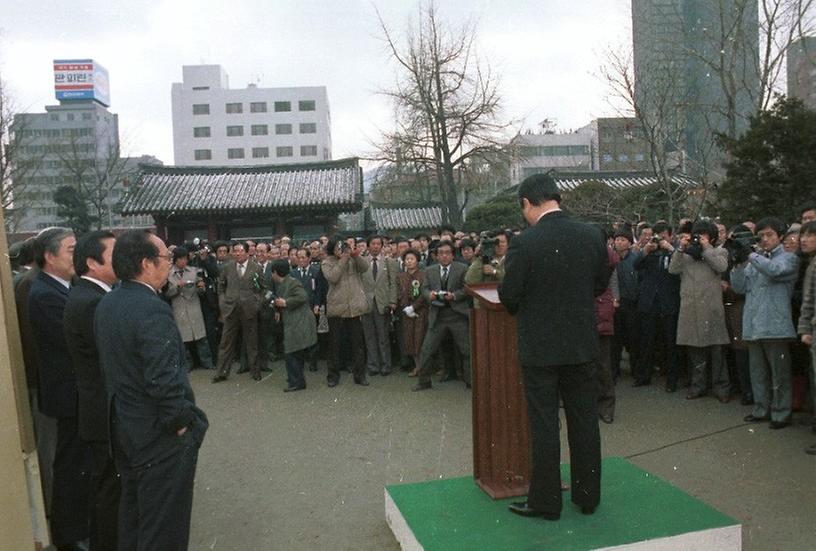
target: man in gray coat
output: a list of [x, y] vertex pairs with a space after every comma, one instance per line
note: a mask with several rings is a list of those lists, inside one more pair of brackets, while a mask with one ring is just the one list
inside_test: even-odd
[[792, 378], [789, 342], [796, 338], [791, 309], [791, 298], [794, 284], [798, 276], [799, 259], [794, 254], [784, 251], [781, 241], [786, 229], [785, 223], [775, 218], [765, 218], [756, 223], [756, 233], [759, 240], [759, 251], [750, 253], [747, 261], [735, 266], [731, 273], [731, 283], [735, 292], [747, 295], [743, 313], [743, 339], [748, 343], [751, 381], [755, 402], [753, 412], [743, 419], [747, 422], [770, 421], [770, 428], [775, 429], [787, 427], [791, 423], [792, 393]]
[[691, 400], [706, 395], [707, 377], [707, 364], [710, 360], [713, 392], [722, 404], [730, 400], [730, 388], [727, 368], [722, 353], [722, 345], [730, 343], [725, 322], [725, 313], [722, 299], [721, 276], [728, 268], [728, 254], [726, 250], [715, 246], [718, 235], [717, 227], [708, 221], [699, 221], [691, 228], [691, 234], [681, 234], [679, 244], [680, 251], [672, 255], [668, 273], [679, 275], [681, 280], [680, 295], [680, 305], [676, 345], [687, 346], [692, 366], [691, 385], [686, 398]]
[[400, 268], [395, 260], [382, 254], [383, 240], [382, 236], [371, 236], [367, 242], [368, 252], [366, 259], [371, 267], [361, 275], [366, 295], [371, 310], [362, 316], [362, 321], [367, 353], [367, 368], [370, 375], [380, 374], [384, 376], [392, 373], [390, 341], [389, 337], [391, 316], [396, 308], [398, 291], [396, 278]]
[[188, 265], [188, 250], [184, 247], [178, 247], [173, 250], [174, 264], [169, 276], [165, 296], [169, 300], [173, 310], [173, 315], [185, 346], [188, 369], [192, 370], [195, 366], [193, 352], [197, 358], [200, 366], [206, 369], [214, 369], [206, 333], [203, 313], [199, 296], [205, 292], [205, 287], [203, 279], [197, 276], [197, 271]]

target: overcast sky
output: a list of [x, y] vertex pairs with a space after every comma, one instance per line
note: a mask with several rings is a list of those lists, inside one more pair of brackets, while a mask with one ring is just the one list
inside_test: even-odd
[[[391, 111], [387, 99], [376, 92], [394, 82], [395, 69], [380, 38], [375, 5], [393, 31], [399, 34], [416, 15], [418, 3], [406, 0], [234, 0], [230, 1], [188, 0], [123, 1], [119, 0], [26, 1], [0, 0], [0, 70], [20, 111], [43, 111], [45, 105], [54, 104], [52, 59], [91, 58], [105, 66], [110, 73], [112, 111], [118, 114], [127, 154], [153, 154], [167, 164], [173, 164], [170, 83], [181, 81], [181, 66], [187, 64], [222, 64], [234, 89], [256, 81], [260, 87], [325, 85], [328, 91], [332, 117], [333, 158], [362, 155], [370, 151], [380, 128], [388, 128]], [[500, 75], [506, 119], [523, 120], [526, 127], [534, 127], [545, 118], [556, 119], [560, 129], [578, 128], [598, 116], [617, 114], [607, 103], [607, 91], [597, 74], [603, 52], [610, 46], [618, 47], [630, 40], [630, 0], [438, 0], [444, 20], [456, 25], [470, 17], [478, 23], [478, 51]]]

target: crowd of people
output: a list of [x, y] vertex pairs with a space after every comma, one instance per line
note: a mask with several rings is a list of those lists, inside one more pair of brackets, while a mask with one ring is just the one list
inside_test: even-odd
[[[117, 537], [117, 526], [135, 526], [141, 520], [116, 513], [122, 491], [158, 514], [175, 503], [174, 518], [188, 524], [196, 449], [206, 432], [207, 418], [196, 406], [188, 381], [177, 370], [210, 369], [213, 384], [228, 380], [234, 367], [258, 381], [282, 359], [286, 370], [286, 393], [306, 389], [304, 372], [325, 369], [327, 386], [336, 387], [346, 371], [356, 385], [369, 386], [371, 378], [403, 371], [416, 379], [412, 391], [430, 390], [435, 382], [458, 380], [470, 387], [469, 315], [474, 306], [465, 288], [471, 283], [504, 282], [507, 254], [520, 230], [513, 228], [475, 234], [442, 227], [436, 233], [407, 236], [327, 236], [300, 242], [282, 234], [265, 240], [201, 241], [168, 245], [152, 234], [132, 231], [118, 238], [104, 231], [77, 237], [68, 229], [55, 228], [14, 246], [10, 252], [28, 383], [53, 537], [61, 550], [88, 539], [100, 549]], [[668, 394], [685, 388], [688, 401], [711, 395], [724, 404], [735, 398], [754, 409], [743, 421], [780, 429], [791, 425], [793, 411], [810, 408], [807, 398], [816, 396], [816, 354], [812, 343], [816, 327], [816, 208], [806, 208], [793, 225], [772, 217], [727, 227], [716, 219], [682, 220], [675, 227], [663, 221], [599, 228], [606, 234], [605, 291], [595, 296], [597, 415], [605, 424], [615, 422], [615, 386], [629, 371], [634, 387], [645, 387], [663, 376]], [[172, 496], [140, 491], [145, 463], [172, 456], [188, 477], [181, 476]], [[110, 376], [104, 368], [127, 360], [115, 354], [136, 350], [156, 366], [146, 382]], [[116, 432], [116, 422], [133, 431], [145, 402], [165, 401], [160, 434], [144, 427], [127, 439]], [[182, 451], [166, 436], [190, 434]], [[144, 331], [145, 318], [164, 328], [159, 332]], [[167, 338], [167, 320], [173, 323], [179, 343]], [[146, 531], [141, 540], [161, 542], [161, 534]], [[96, 347], [100, 335], [121, 347]], [[150, 302], [138, 292], [152, 288]], [[100, 324], [99, 304], [107, 320]], [[544, 303], [540, 316], [551, 316]], [[139, 331], [141, 342], [127, 335]], [[816, 456], [816, 445], [804, 451]], [[149, 383], [161, 379], [161, 389]]]

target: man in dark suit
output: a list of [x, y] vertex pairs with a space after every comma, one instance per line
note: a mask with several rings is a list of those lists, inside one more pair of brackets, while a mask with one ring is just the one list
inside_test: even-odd
[[264, 275], [257, 263], [248, 258], [248, 249], [245, 243], [236, 243], [233, 247], [234, 261], [226, 265], [219, 276], [219, 307], [223, 322], [223, 329], [218, 356], [217, 372], [212, 381], [216, 383], [226, 380], [230, 372], [231, 365], [238, 348], [239, 337], [242, 339], [247, 352], [247, 359], [253, 380], [261, 380], [260, 367], [258, 361], [258, 319], [262, 298], [262, 289], [261, 285], [264, 280]]
[[44, 415], [56, 419], [57, 429], [56, 449], [53, 464], [53, 485], [50, 518], [52, 538], [58, 549], [78, 549], [79, 543], [88, 538], [88, 517], [90, 450], [80, 439], [77, 429], [77, 384], [63, 332], [63, 314], [70, 287], [70, 280], [74, 277], [73, 254], [76, 240], [72, 230], [64, 228], [51, 228], [37, 236], [36, 259], [40, 270], [32, 284], [28, 297], [29, 319], [37, 349], [38, 365], [38, 397], [39, 409]]
[[411, 390], [420, 391], [431, 388], [431, 374], [434, 354], [438, 351], [446, 336], [450, 335], [463, 361], [465, 371], [464, 376], [466, 384], [470, 385], [469, 360], [470, 353], [469, 340], [469, 317], [470, 301], [465, 289], [464, 279], [468, 267], [461, 263], [453, 262], [454, 248], [452, 242], [444, 241], [438, 245], [436, 252], [438, 263], [427, 268], [420, 292], [425, 300], [430, 306], [427, 331], [420, 354], [420, 370], [418, 384]]
[[506, 260], [505, 277], [499, 291], [500, 300], [517, 319], [519, 361], [522, 369], [531, 433], [532, 471], [527, 502], [511, 503], [510, 511], [525, 516], [540, 516], [553, 521], [559, 519], [562, 505], [560, 478], [559, 397], [563, 400], [567, 420], [573, 500], [585, 514], [592, 514], [600, 501], [601, 454], [597, 410], [597, 389], [596, 362], [598, 347], [594, 298], [605, 290], [609, 279], [605, 241], [598, 229], [577, 221], [560, 210], [560, 193], [552, 177], [546, 174], [536, 174], [525, 179], [518, 189], [524, 217], [531, 226], [512, 240]]
[[111, 288], [116, 279], [112, 264], [112, 255], [115, 239], [112, 233], [105, 231], [97, 231], [85, 235], [78, 240], [74, 253], [74, 269], [79, 278], [69, 293], [63, 318], [65, 338], [76, 375], [78, 394], [78, 430], [80, 438], [91, 446], [92, 456], [90, 503], [90, 550], [117, 549], [117, 532], [120, 489], [118, 474], [111, 456], [108, 430], [107, 399], [106, 390], [99, 363], [94, 331], [94, 314], [101, 299]]
[[188, 379], [184, 346], [170, 306], [157, 295], [168, 279], [172, 256], [159, 238], [144, 230], [130, 230], [118, 236], [113, 253], [113, 266], [121, 285], [103, 297], [97, 307], [94, 324], [101, 368], [105, 379], [111, 423], [110, 435], [121, 480], [119, 551], [155, 550], [182, 551], [188, 547], [194, 480], [198, 451], [208, 426], [206, 415], [198, 408]]

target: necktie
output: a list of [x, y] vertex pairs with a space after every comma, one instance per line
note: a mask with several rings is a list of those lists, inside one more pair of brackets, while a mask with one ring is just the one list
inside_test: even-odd
[[244, 276], [245, 269], [245, 265], [243, 264], [238, 264], [238, 268], [239, 276], [242, 277]]
[[372, 257], [372, 271], [374, 279], [378, 278], [377, 277], [378, 272], [377, 257]]
[[442, 288], [443, 290], [447, 290], [448, 280], [448, 267], [446, 266], [442, 268], [442, 282], [441, 280]]
[[182, 270], [178, 270], [176, 273], [179, 278], [182, 278], [184, 274], [184, 271]]

